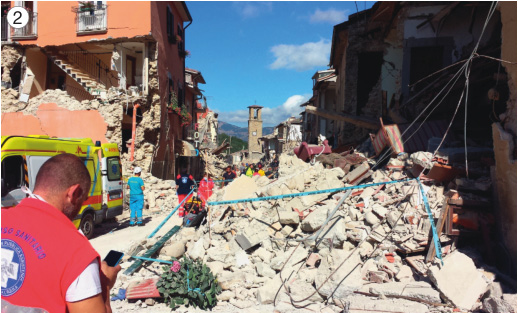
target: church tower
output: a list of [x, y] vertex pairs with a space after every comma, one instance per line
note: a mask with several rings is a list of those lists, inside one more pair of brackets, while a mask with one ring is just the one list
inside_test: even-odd
[[249, 106], [248, 135], [248, 149], [250, 157], [254, 158], [254, 156], [262, 153], [262, 147], [260, 140], [259, 140], [262, 136], [262, 129], [261, 110], [263, 107], [256, 105], [252, 105], [254, 106]]

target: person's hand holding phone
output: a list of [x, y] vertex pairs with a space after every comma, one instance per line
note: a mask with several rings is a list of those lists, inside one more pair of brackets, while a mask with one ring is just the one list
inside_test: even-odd
[[117, 251], [111, 250], [104, 259], [101, 265], [101, 271], [105, 278], [104, 286], [106, 284], [109, 290], [113, 287], [117, 277], [118, 272], [121, 270], [121, 266], [119, 264], [120, 260], [122, 259], [123, 253]]
[[117, 265], [114, 267], [109, 266], [106, 261], [102, 261], [101, 266], [101, 278], [103, 282], [102, 284], [108, 287], [108, 291], [109, 290], [114, 286], [117, 276], [121, 269], [121, 265]]

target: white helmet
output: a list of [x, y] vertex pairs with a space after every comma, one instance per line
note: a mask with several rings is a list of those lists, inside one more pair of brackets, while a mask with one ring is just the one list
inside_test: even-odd
[[134, 170], [134, 174], [136, 174], [141, 173], [142, 169], [139, 167], [135, 167]]

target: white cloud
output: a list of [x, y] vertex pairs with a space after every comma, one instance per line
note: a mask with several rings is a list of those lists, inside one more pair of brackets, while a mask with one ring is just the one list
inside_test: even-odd
[[[288, 98], [282, 105], [272, 108], [268, 107], [264, 107], [261, 112], [261, 116], [264, 126], [274, 126], [287, 119], [292, 116], [298, 118], [302, 109], [300, 105], [308, 100], [312, 96], [308, 94], [303, 95], [294, 95]], [[230, 112], [219, 112], [218, 120], [221, 121], [236, 125], [247, 125], [249, 114], [248, 109], [238, 110]]]
[[342, 11], [336, 10], [331, 8], [325, 11], [318, 9], [310, 16], [310, 22], [313, 23], [322, 23], [337, 24], [343, 22], [347, 20], [347, 16], [348, 10], [340, 10]]
[[273, 7], [272, 2], [234, 2], [233, 5], [235, 10], [240, 14], [243, 19], [255, 17], [259, 16], [262, 12], [271, 12]]
[[327, 66], [329, 62], [329, 55], [331, 47], [331, 41], [322, 39], [320, 41], [305, 43], [301, 45], [287, 45], [283, 44], [272, 47], [270, 50], [274, 55], [276, 59], [270, 66], [271, 69], [282, 69], [280, 68], [293, 69], [299, 71], [305, 71], [317, 67]]

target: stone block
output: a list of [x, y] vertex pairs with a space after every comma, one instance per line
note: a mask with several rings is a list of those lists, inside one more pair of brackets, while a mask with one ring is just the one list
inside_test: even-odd
[[239, 271], [237, 272], [223, 271], [219, 277], [218, 275], [218, 281], [223, 291], [224, 290], [230, 290], [238, 286], [242, 286], [246, 280], [245, 275], [244, 273]]
[[[361, 277], [361, 259], [359, 253], [353, 251], [352, 253], [339, 250], [334, 250], [329, 254], [328, 258], [323, 258], [321, 264], [318, 269], [319, 271], [315, 279], [315, 284], [318, 288], [323, 284], [320, 293], [325, 296], [333, 295], [333, 297], [341, 299], [352, 294], [356, 290], [360, 288], [362, 284]], [[344, 264], [335, 272], [331, 278], [324, 283], [327, 277], [345, 260]]]
[[257, 290], [257, 301], [261, 304], [272, 304], [279, 289], [280, 287], [281, 289], [282, 282], [279, 275], [278, 275], [273, 278], [265, 282], [263, 286], [258, 289]]
[[302, 221], [301, 225], [301, 229], [306, 232], [311, 232], [315, 231], [322, 226], [325, 221], [327, 218], [328, 207], [326, 206], [319, 206]]
[[292, 297], [295, 301], [304, 299], [308, 297], [310, 298], [306, 301], [305, 301], [300, 304], [304, 304], [308, 302], [323, 302], [323, 299], [317, 291], [315, 294], [316, 288], [311, 284], [302, 279], [298, 279], [289, 284], [289, 290]]
[[355, 167], [355, 169], [351, 171], [344, 177], [344, 181], [349, 183], [357, 181], [362, 175], [370, 169], [369, 163], [365, 162]]
[[294, 228], [292, 226], [288, 225], [286, 225], [281, 231], [281, 232], [283, 236], [287, 236], [293, 232]]
[[187, 253], [191, 258], [195, 260], [198, 259], [202, 259], [205, 254], [206, 251], [204, 247], [204, 240], [205, 239], [201, 238], [193, 244], [188, 250]]
[[298, 224], [300, 220], [298, 213], [293, 211], [280, 211], [279, 214], [279, 222], [284, 225], [289, 225]]
[[370, 271], [369, 274], [369, 281], [374, 283], [379, 284], [386, 282], [388, 282], [389, 278], [387, 273], [383, 271]]
[[262, 277], [264, 277], [273, 278], [276, 274], [276, 272], [272, 269], [271, 269], [269, 265], [265, 263], [259, 263], [255, 265], [256, 267], [257, 274]]
[[488, 313], [512, 313], [515, 311], [512, 305], [511, 305], [506, 301], [503, 299], [496, 298], [492, 297], [490, 297], [483, 300], [483, 310]]
[[406, 282], [411, 281], [412, 277], [413, 279], [413, 274], [412, 270], [409, 266], [405, 265], [401, 265], [400, 269], [396, 276], [396, 279], [401, 282]]
[[171, 257], [178, 258], [182, 257], [184, 255], [185, 251], [185, 243], [178, 241], [179, 242], [175, 242], [161, 250], [163, 253]]
[[455, 251], [443, 259], [444, 265], [441, 267], [434, 265], [428, 269], [428, 276], [443, 295], [456, 306], [461, 309], [470, 310], [475, 304], [481, 295], [485, 293], [489, 285], [483, 277], [481, 273], [476, 268], [472, 260], [465, 254]]
[[379, 223], [380, 219], [372, 212], [369, 212], [365, 214], [365, 222], [370, 225], [374, 225], [378, 223]]

